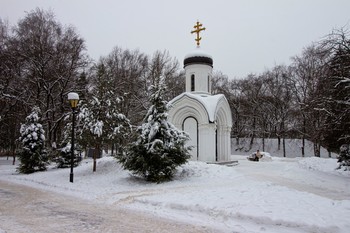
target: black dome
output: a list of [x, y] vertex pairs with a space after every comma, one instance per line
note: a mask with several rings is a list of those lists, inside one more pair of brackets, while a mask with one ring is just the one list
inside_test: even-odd
[[188, 66], [186, 65], [196, 64], [200, 64], [211, 65], [209, 66], [213, 67], [213, 59], [209, 57], [197, 56], [193, 57], [188, 57], [184, 59], [184, 67]]

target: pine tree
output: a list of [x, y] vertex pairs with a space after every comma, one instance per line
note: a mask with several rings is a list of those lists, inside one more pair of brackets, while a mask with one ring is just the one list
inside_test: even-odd
[[130, 135], [131, 127], [130, 121], [123, 113], [124, 98], [118, 92], [113, 82], [114, 80], [106, 70], [105, 66], [103, 64], [96, 66], [96, 73], [93, 77], [93, 86], [86, 97], [86, 101], [82, 104], [78, 118], [79, 118], [82, 130], [82, 134], [80, 137], [81, 145], [85, 144], [89, 146], [93, 146], [98, 149], [102, 147], [102, 145], [109, 145], [118, 144], [118, 149], [122, 151], [123, 145]]
[[343, 169], [345, 171], [350, 171], [350, 145], [346, 144], [343, 144], [340, 149], [340, 153], [338, 159], [339, 166], [338, 169]]
[[350, 78], [350, 34], [342, 29], [338, 30], [336, 29], [322, 41], [322, 46], [326, 49], [329, 54], [329, 58], [327, 64], [327, 69], [325, 75], [321, 76], [319, 80], [319, 84], [318, 88], [320, 89], [321, 97], [317, 108], [326, 114], [326, 120], [324, 126], [323, 125], [322, 140], [323, 146], [329, 150], [338, 153], [339, 149], [343, 145], [350, 145]]
[[26, 118], [26, 123], [21, 125], [20, 132], [21, 135], [19, 139], [22, 145], [22, 149], [19, 153], [19, 159], [21, 163], [18, 168], [18, 171], [25, 174], [46, 170], [46, 166], [48, 162], [48, 156], [44, 145], [45, 139], [45, 133], [42, 126], [39, 122], [39, 118], [40, 110], [38, 107], [34, 107], [31, 113]]
[[168, 121], [168, 109], [167, 102], [162, 98], [166, 89], [163, 77], [159, 77], [151, 88], [152, 94], [150, 100], [152, 105], [149, 110], [144, 119], [144, 123], [138, 128], [136, 141], [130, 144], [125, 153], [117, 157], [118, 159], [125, 169], [132, 171], [133, 174], [141, 176], [152, 182], [160, 182], [170, 180], [173, 176], [174, 172], [178, 166], [186, 163], [190, 157], [189, 150], [190, 148], [185, 146], [185, 143], [189, 138], [187, 134], [179, 130]]

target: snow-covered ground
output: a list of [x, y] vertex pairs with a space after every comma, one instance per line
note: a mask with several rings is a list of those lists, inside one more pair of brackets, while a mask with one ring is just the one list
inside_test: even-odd
[[91, 159], [85, 159], [80, 166], [74, 169], [74, 183], [69, 182], [69, 169], [59, 169], [51, 168], [47, 171], [28, 175], [20, 175], [15, 172], [15, 166], [9, 165], [0, 165], [0, 179], [58, 193], [62, 193], [98, 204], [126, 208], [145, 212], [156, 217], [159, 216], [201, 226], [207, 226], [219, 232], [326, 232], [349, 232], [350, 226], [350, 172], [335, 170], [337, 166], [336, 159], [330, 158], [286, 158], [274, 157], [270, 160], [259, 162], [248, 161], [244, 155], [233, 155], [232, 160], [238, 160], [237, 166], [230, 166], [211, 164], [200, 162], [190, 162], [179, 169], [173, 181], [159, 184], [149, 183], [131, 176], [128, 172], [123, 170], [113, 157], [104, 157], [98, 160], [96, 173], [92, 173], [92, 163]]

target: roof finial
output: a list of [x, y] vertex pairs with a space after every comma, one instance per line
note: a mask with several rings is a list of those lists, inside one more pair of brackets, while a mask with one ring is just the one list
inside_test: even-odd
[[191, 34], [195, 33], [197, 34], [196, 37], [195, 41], [197, 42], [197, 47], [201, 46], [200, 45], [200, 40], [202, 39], [199, 35], [200, 32], [206, 29], [206, 28], [201, 26], [203, 26], [197, 19], [197, 22], [195, 26], [194, 25], [195, 30], [191, 31]]

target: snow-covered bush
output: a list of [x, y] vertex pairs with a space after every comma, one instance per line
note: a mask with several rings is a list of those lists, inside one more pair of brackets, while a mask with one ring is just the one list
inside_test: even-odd
[[45, 133], [43, 127], [39, 122], [39, 116], [40, 110], [38, 107], [34, 107], [31, 112], [26, 118], [26, 123], [21, 125], [20, 132], [21, 136], [20, 136], [19, 140], [22, 145], [22, 147], [18, 155], [19, 156], [20, 164], [17, 170], [21, 173], [33, 173], [33, 172], [46, 170], [46, 166], [48, 162], [48, 156], [44, 145], [45, 139]]
[[142, 176], [148, 180], [154, 182], [160, 182], [170, 180], [173, 176], [174, 172], [178, 166], [184, 164], [190, 158], [189, 147], [185, 147], [185, 143], [189, 138], [187, 134], [179, 130], [168, 121], [168, 112], [167, 102], [163, 100], [163, 95], [165, 91], [166, 87], [164, 83], [164, 78], [159, 78], [152, 87], [152, 93], [150, 101], [152, 105], [149, 110], [144, 119], [144, 123], [138, 128], [136, 141], [130, 144], [126, 151], [122, 154], [117, 156], [117, 158], [124, 168], [133, 172], [133, 174]]
[[340, 147], [340, 153], [338, 159], [339, 166], [338, 169], [343, 169], [345, 171], [350, 170], [350, 146], [349, 144], [345, 144]]
[[[55, 161], [56, 161], [57, 165], [57, 168], [66, 168], [71, 166], [71, 143], [69, 142], [65, 144], [62, 144], [62, 148], [59, 149], [59, 154]], [[77, 150], [77, 145], [75, 142], [74, 157], [73, 163], [74, 167], [77, 167], [79, 164], [81, 160], [81, 159]]]
[[[72, 127], [72, 123], [67, 123], [64, 128], [63, 134], [63, 138], [60, 144], [61, 144], [61, 148], [59, 149], [59, 153], [55, 160], [56, 163], [58, 168], [66, 168], [71, 166], [71, 145]], [[79, 140], [75, 140], [74, 147], [74, 167], [78, 166], [80, 161], [80, 157], [78, 157], [78, 153], [77, 149], [79, 146], [77, 142]], [[68, 116], [66, 120], [66, 121], [69, 120]]]

